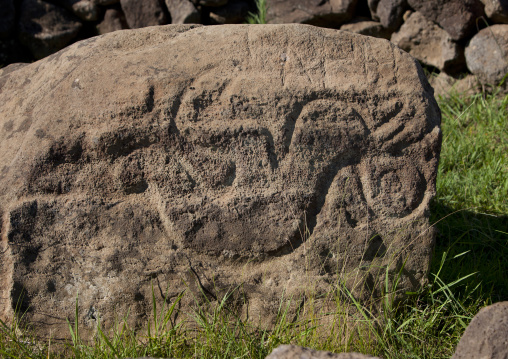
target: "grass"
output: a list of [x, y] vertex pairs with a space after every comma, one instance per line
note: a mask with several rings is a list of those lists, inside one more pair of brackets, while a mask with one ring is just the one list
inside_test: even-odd
[[256, 13], [249, 12], [246, 22], [249, 24], [266, 24], [267, 22], [267, 4], [266, 0], [257, 0], [255, 1], [256, 5]]
[[442, 130], [444, 135], [437, 189], [438, 194], [432, 209], [434, 219], [447, 217], [437, 226], [440, 232], [437, 244], [437, 252], [447, 252], [451, 257], [467, 251], [466, 255], [454, 261], [454, 265], [441, 275], [445, 281], [472, 271], [478, 272], [477, 278], [470, 283], [478, 283], [480, 291], [493, 302], [508, 300], [508, 280], [505, 275], [508, 271], [507, 255], [508, 249], [508, 96], [480, 95], [465, 97], [454, 95], [447, 100], [440, 103], [443, 114]]

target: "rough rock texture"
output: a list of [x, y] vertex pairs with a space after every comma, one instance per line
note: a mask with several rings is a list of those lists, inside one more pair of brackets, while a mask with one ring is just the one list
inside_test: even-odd
[[483, 5], [480, 0], [408, 0], [409, 5], [414, 9], [422, 13], [426, 18], [439, 24], [443, 29], [447, 31], [454, 40], [458, 40], [463, 39], [472, 34], [476, 28], [476, 20], [484, 16]]
[[268, 23], [302, 23], [315, 25], [319, 26], [334, 27], [338, 28], [342, 24], [350, 20], [353, 17], [354, 9], [358, 0], [267, 0], [267, 17]]
[[473, 318], [460, 340], [452, 359], [467, 359], [471, 358], [492, 359], [504, 359], [508, 358], [508, 301], [493, 304], [484, 308]]
[[23, 0], [20, 6], [20, 17], [18, 29], [20, 41], [29, 48], [35, 58], [39, 59], [49, 55], [65, 47], [78, 33], [82, 25], [77, 19], [65, 10], [47, 2], [40, 0]]
[[384, 27], [393, 31], [398, 29], [403, 22], [403, 16], [405, 12], [408, 8], [407, 0], [368, 0], [368, 5], [373, 19], [380, 22]]
[[361, 18], [359, 19], [354, 19], [349, 23], [342, 25], [340, 29], [346, 31], [348, 31], [364, 35], [369, 36], [380, 38], [390, 39], [392, 32], [384, 27], [378, 22], [371, 21]]
[[508, 23], [508, 0], [481, 0], [485, 6], [484, 10], [487, 16], [495, 23]]
[[15, 11], [14, 4], [13, 0], [0, 0], [0, 38], [7, 38], [11, 33], [13, 29], [15, 22]]
[[448, 33], [432, 22], [428, 20], [419, 12], [413, 12], [399, 30], [390, 37], [392, 42], [419, 60], [424, 63], [449, 72], [459, 72], [464, 69], [465, 63], [463, 49], [456, 43], [452, 39]]
[[123, 12], [120, 7], [117, 8], [111, 8], [106, 10], [103, 21], [97, 25], [97, 30], [99, 34], [104, 34], [110, 32], [129, 28], [126, 21], [125, 16]]
[[99, 15], [99, 10], [94, 0], [54, 0], [54, 2], [58, 4], [72, 12], [81, 19], [87, 21], [94, 21], [98, 19]]
[[308, 348], [298, 346], [294, 345], [281, 345], [274, 349], [271, 354], [269, 354], [265, 359], [378, 359], [380, 358], [357, 353], [342, 353], [336, 354], [326, 351], [319, 351]]
[[137, 0], [121, 0], [120, 2], [128, 24], [131, 29], [166, 24], [168, 21], [160, 0], [145, 0], [141, 1]]
[[[24, 2], [32, 4], [51, 3], [61, 10], [68, 10], [63, 14], [74, 15], [70, 18], [73, 28], [81, 28], [76, 36], [56, 29], [59, 20], [54, 21], [53, 28], [46, 26], [43, 37], [45, 41], [69, 44], [84, 38], [131, 27], [135, 28], [166, 24], [201, 23], [207, 25], [246, 23], [249, 12], [257, 12], [254, 0], [121, 0], [108, 0], [0, 0], [0, 67], [19, 61], [33, 62], [62, 48], [61, 44], [57, 46], [48, 46], [26, 29], [36, 33], [43, 28], [28, 16], [19, 17], [20, 3]], [[489, 23], [508, 23], [508, 0], [293, 0], [268, 0], [268, 19], [269, 23], [303, 23], [349, 31], [370, 36], [389, 39], [392, 33], [396, 31], [415, 9], [419, 10], [427, 19], [448, 31], [452, 39], [460, 45], [459, 54], [460, 61], [443, 69], [449, 75], [456, 76], [458, 71], [467, 71], [463, 57], [463, 48], [479, 29]], [[429, 46], [443, 51], [442, 38], [429, 38], [425, 32], [417, 36], [426, 44], [433, 42]], [[70, 30], [68, 19], [64, 19], [60, 28]], [[38, 53], [37, 58], [30, 54], [29, 48]], [[126, 11], [126, 15], [121, 9], [121, 5]], [[366, 21], [357, 21], [363, 17]], [[54, 18], [61, 16], [53, 14]], [[445, 55], [450, 55], [449, 50]]]
[[508, 72], [508, 25], [494, 25], [482, 30], [472, 38], [465, 51], [466, 62], [469, 70], [478, 77], [481, 82], [487, 84], [495, 85], [501, 81]]
[[[390, 42], [347, 32], [302, 25], [234, 25], [212, 26], [172, 25], [114, 32], [80, 42], [44, 60], [0, 73], [0, 198], [0, 319], [9, 321], [17, 304], [39, 333], [56, 337], [68, 335], [66, 318], [74, 319], [75, 301], [79, 292], [79, 323], [85, 328], [95, 328], [98, 316], [105, 327], [112, 325], [112, 316], [129, 314], [131, 328], [145, 323], [151, 312], [151, 296], [171, 302], [185, 290], [213, 301], [236, 288], [230, 300], [253, 319], [271, 323], [283, 298], [302, 298], [305, 293], [320, 296], [342, 279], [360, 301], [379, 296], [387, 272], [389, 283], [405, 264], [396, 292], [416, 289], [425, 282], [434, 240], [433, 229], [428, 227], [429, 203], [434, 194], [440, 144], [440, 113], [431, 89], [417, 61]], [[181, 302], [182, 308], [195, 303], [189, 292]], [[314, 308], [327, 304], [315, 299]]]
[[210, 12], [210, 17], [212, 21], [216, 24], [230, 24], [243, 23], [248, 15], [250, 10], [256, 11], [252, 9], [247, 1], [235, 1], [231, 2], [224, 6], [215, 8]]
[[165, 0], [165, 3], [168, 9], [171, 16], [171, 24], [180, 24], [199, 23], [201, 19], [200, 18], [200, 14], [192, 2], [188, 0]]
[[444, 98], [448, 97], [453, 94], [460, 94], [473, 95], [481, 91], [480, 84], [475, 76], [471, 74], [461, 78], [455, 78], [449, 75], [444, 72], [440, 72], [437, 76], [432, 76], [429, 78], [429, 82], [433, 88], [436, 99], [440, 96]]

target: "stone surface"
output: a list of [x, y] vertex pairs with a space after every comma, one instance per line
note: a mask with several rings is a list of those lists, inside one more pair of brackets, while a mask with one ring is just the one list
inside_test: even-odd
[[11, 34], [15, 24], [15, 14], [16, 14], [13, 0], [0, 0], [0, 39], [6, 38]]
[[339, 353], [337, 354], [326, 351], [319, 351], [308, 348], [298, 346], [294, 345], [281, 345], [274, 349], [265, 359], [379, 359], [378, 357], [374, 357], [367, 355], [356, 353]]
[[29, 64], [25, 63], [14, 63], [2, 68], [0, 68], [0, 76], [3, 76], [8, 74]]
[[482, 30], [472, 38], [465, 50], [466, 63], [469, 70], [478, 77], [481, 82], [486, 84], [495, 85], [501, 81], [508, 72], [508, 25], [494, 25]]
[[[130, 328], [144, 327], [152, 310], [152, 300], [173, 302], [178, 294], [187, 291], [180, 305], [184, 310], [206, 296], [213, 302], [236, 288], [229, 300], [258, 324], [269, 326], [279, 309], [281, 298], [301, 298], [306, 293], [317, 296], [312, 308], [326, 305], [320, 298], [341, 280], [360, 301], [379, 298], [386, 278], [391, 289], [393, 277], [402, 274], [395, 293], [415, 290], [426, 281], [435, 233], [428, 223], [430, 201], [434, 195], [440, 145], [440, 112], [423, 72], [415, 59], [388, 41], [346, 32], [303, 25], [229, 25], [215, 26], [171, 25], [114, 32], [79, 42], [47, 58], [0, 76], [0, 159], [0, 213], [0, 319], [9, 322], [16, 304], [38, 333], [56, 338], [68, 335], [67, 317], [73, 322], [76, 302], [79, 298], [78, 319], [83, 336], [91, 335], [99, 317], [104, 329], [112, 326], [114, 316], [129, 313]], [[297, 309], [297, 300], [293, 300], [288, 316]]]
[[485, 6], [484, 10], [487, 16], [495, 23], [499, 23], [504, 24], [508, 23], [508, 0], [481, 0]]
[[344, 23], [352, 19], [357, 0], [267, 0], [267, 19], [268, 23], [302, 23], [320, 26], [338, 28]]
[[188, 0], [164, 0], [171, 16], [171, 23], [174, 24], [199, 23], [201, 19], [200, 14], [192, 2]]
[[254, 11], [250, 5], [247, 1], [231, 1], [226, 5], [221, 7], [213, 8], [210, 13], [210, 18], [214, 24], [231, 24], [244, 23], [247, 17], [250, 10]]
[[467, 359], [471, 358], [492, 359], [504, 359], [508, 358], [508, 301], [493, 304], [484, 308], [473, 318], [460, 340], [452, 359]]
[[464, 69], [465, 66], [463, 49], [456, 43], [452, 39], [448, 33], [432, 22], [428, 20], [419, 12], [413, 12], [399, 30], [391, 36], [391, 41], [404, 50], [425, 64], [433, 66], [441, 70], [457, 73]]
[[342, 25], [340, 29], [346, 31], [348, 31], [364, 35], [369, 36], [380, 38], [390, 39], [392, 32], [388, 29], [384, 27], [378, 22], [371, 21], [363, 18], [355, 19], [349, 23]]
[[123, 12], [119, 6], [115, 8], [110, 8], [106, 10], [103, 20], [97, 25], [97, 31], [99, 34], [103, 34], [111, 32], [128, 28], [128, 25], [126, 21], [125, 16]]
[[449, 33], [453, 40], [460, 40], [472, 35], [476, 30], [476, 21], [481, 19], [481, 17], [485, 15], [483, 9], [483, 5], [480, 0], [408, 0], [409, 5], [414, 9], [420, 12], [429, 20], [436, 22], [445, 30]]
[[403, 16], [405, 12], [408, 8], [407, 0], [368, 0], [368, 4], [372, 17], [375, 21], [379, 21], [384, 27], [393, 31], [397, 30], [401, 26], [403, 22]]
[[20, 7], [20, 18], [18, 26], [18, 35], [21, 42], [29, 48], [35, 58], [39, 59], [49, 55], [63, 48], [71, 42], [77, 35], [82, 25], [77, 19], [65, 10], [50, 3], [40, 0], [22, 0]]
[[53, 0], [54, 2], [72, 12], [81, 19], [85, 21], [94, 21], [98, 20], [99, 16], [99, 10], [94, 0]]
[[476, 77], [470, 74], [464, 77], [458, 78], [449, 75], [444, 72], [440, 72], [437, 76], [432, 76], [429, 78], [429, 82], [433, 88], [436, 99], [439, 97], [446, 98], [453, 94], [459, 94], [472, 95], [476, 93], [480, 93], [481, 89], [480, 85]]
[[141, 1], [137, 0], [121, 0], [120, 3], [128, 24], [131, 29], [166, 24], [168, 20], [163, 8], [163, 6], [160, 0], [145, 0]]

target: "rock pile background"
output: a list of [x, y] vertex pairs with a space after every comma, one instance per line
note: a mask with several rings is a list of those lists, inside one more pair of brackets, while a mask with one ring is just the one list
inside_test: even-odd
[[[421, 63], [453, 76], [469, 71], [485, 84], [495, 84], [502, 80], [508, 70], [508, 0], [340, 0], [267, 0], [268, 9], [267, 18], [268, 23], [302, 23], [345, 30], [371, 36], [389, 39], [418, 59]], [[0, 0], [0, 66], [15, 62], [28, 62], [48, 56], [75, 41], [117, 30], [167, 24], [201, 23], [207, 25], [242, 23], [246, 21], [248, 14], [256, 9], [254, 0], [50, 0]]]

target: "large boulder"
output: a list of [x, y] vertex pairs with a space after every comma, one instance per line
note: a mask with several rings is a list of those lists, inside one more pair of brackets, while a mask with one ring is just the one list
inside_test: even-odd
[[484, 6], [480, 0], [408, 0], [409, 5], [415, 10], [420, 12], [429, 20], [437, 23], [445, 30], [449, 33], [453, 40], [461, 40], [471, 35], [477, 29], [477, 21], [481, 21], [482, 16], [484, 16]]
[[368, 0], [368, 5], [371, 15], [373, 19], [380, 22], [384, 27], [393, 31], [397, 30], [401, 26], [403, 22], [403, 16], [408, 7], [407, 0]]
[[99, 34], [103, 34], [111, 32], [128, 28], [124, 13], [119, 6], [115, 6], [106, 10], [103, 19], [96, 27]]
[[391, 35], [391, 41], [404, 50], [408, 52], [423, 63], [451, 73], [460, 73], [465, 67], [464, 52], [463, 48], [454, 41], [449, 34], [434, 23], [428, 20], [420, 12], [413, 12], [397, 32]]
[[460, 340], [452, 359], [466, 359], [470, 358], [493, 359], [503, 359], [508, 358], [508, 301], [493, 304], [481, 309], [477, 315], [473, 318]]
[[505, 78], [508, 73], [508, 25], [494, 25], [482, 30], [471, 39], [465, 51], [465, 56], [468, 69], [477, 76], [482, 83], [492, 85], [496, 85]]
[[353, 18], [355, 7], [358, 0], [267, 0], [267, 19], [269, 23], [274, 23], [278, 24], [285, 23], [302, 23], [335, 28], [339, 28], [341, 24], [345, 23]]
[[173, 302], [182, 291], [191, 292], [180, 303], [184, 309], [204, 296], [213, 301], [232, 291], [231, 300], [253, 320], [270, 321], [276, 316], [282, 298], [290, 298], [296, 306], [303, 295], [320, 297], [343, 283], [358, 300], [381, 298], [381, 286], [391, 298], [425, 283], [435, 235], [428, 222], [430, 200], [434, 195], [440, 143], [440, 112], [426, 78], [416, 60], [388, 41], [345, 32], [302, 25], [235, 25], [213, 26], [174, 25], [113, 32], [80, 42], [36, 63], [0, 71], [0, 198], [0, 299], [0, 319], [10, 321], [17, 307], [40, 333], [58, 337], [68, 334], [67, 317], [73, 322], [76, 299], [81, 329], [95, 328], [99, 317], [103, 326], [111, 326], [115, 315], [128, 315], [132, 329], [145, 324], [152, 307], [151, 300]]
[[120, 0], [121, 6], [126, 18], [127, 23], [131, 29], [167, 24], [168, 20], [165, 11], [162, 0], [145, 0], [141, 1], [137, 0]]
[[200, 14], [193, 3], [189, 0], [165, 0], [165, 3], [171, 16], [171, 24], [199, 23], [201, 19], [201, 15]]

